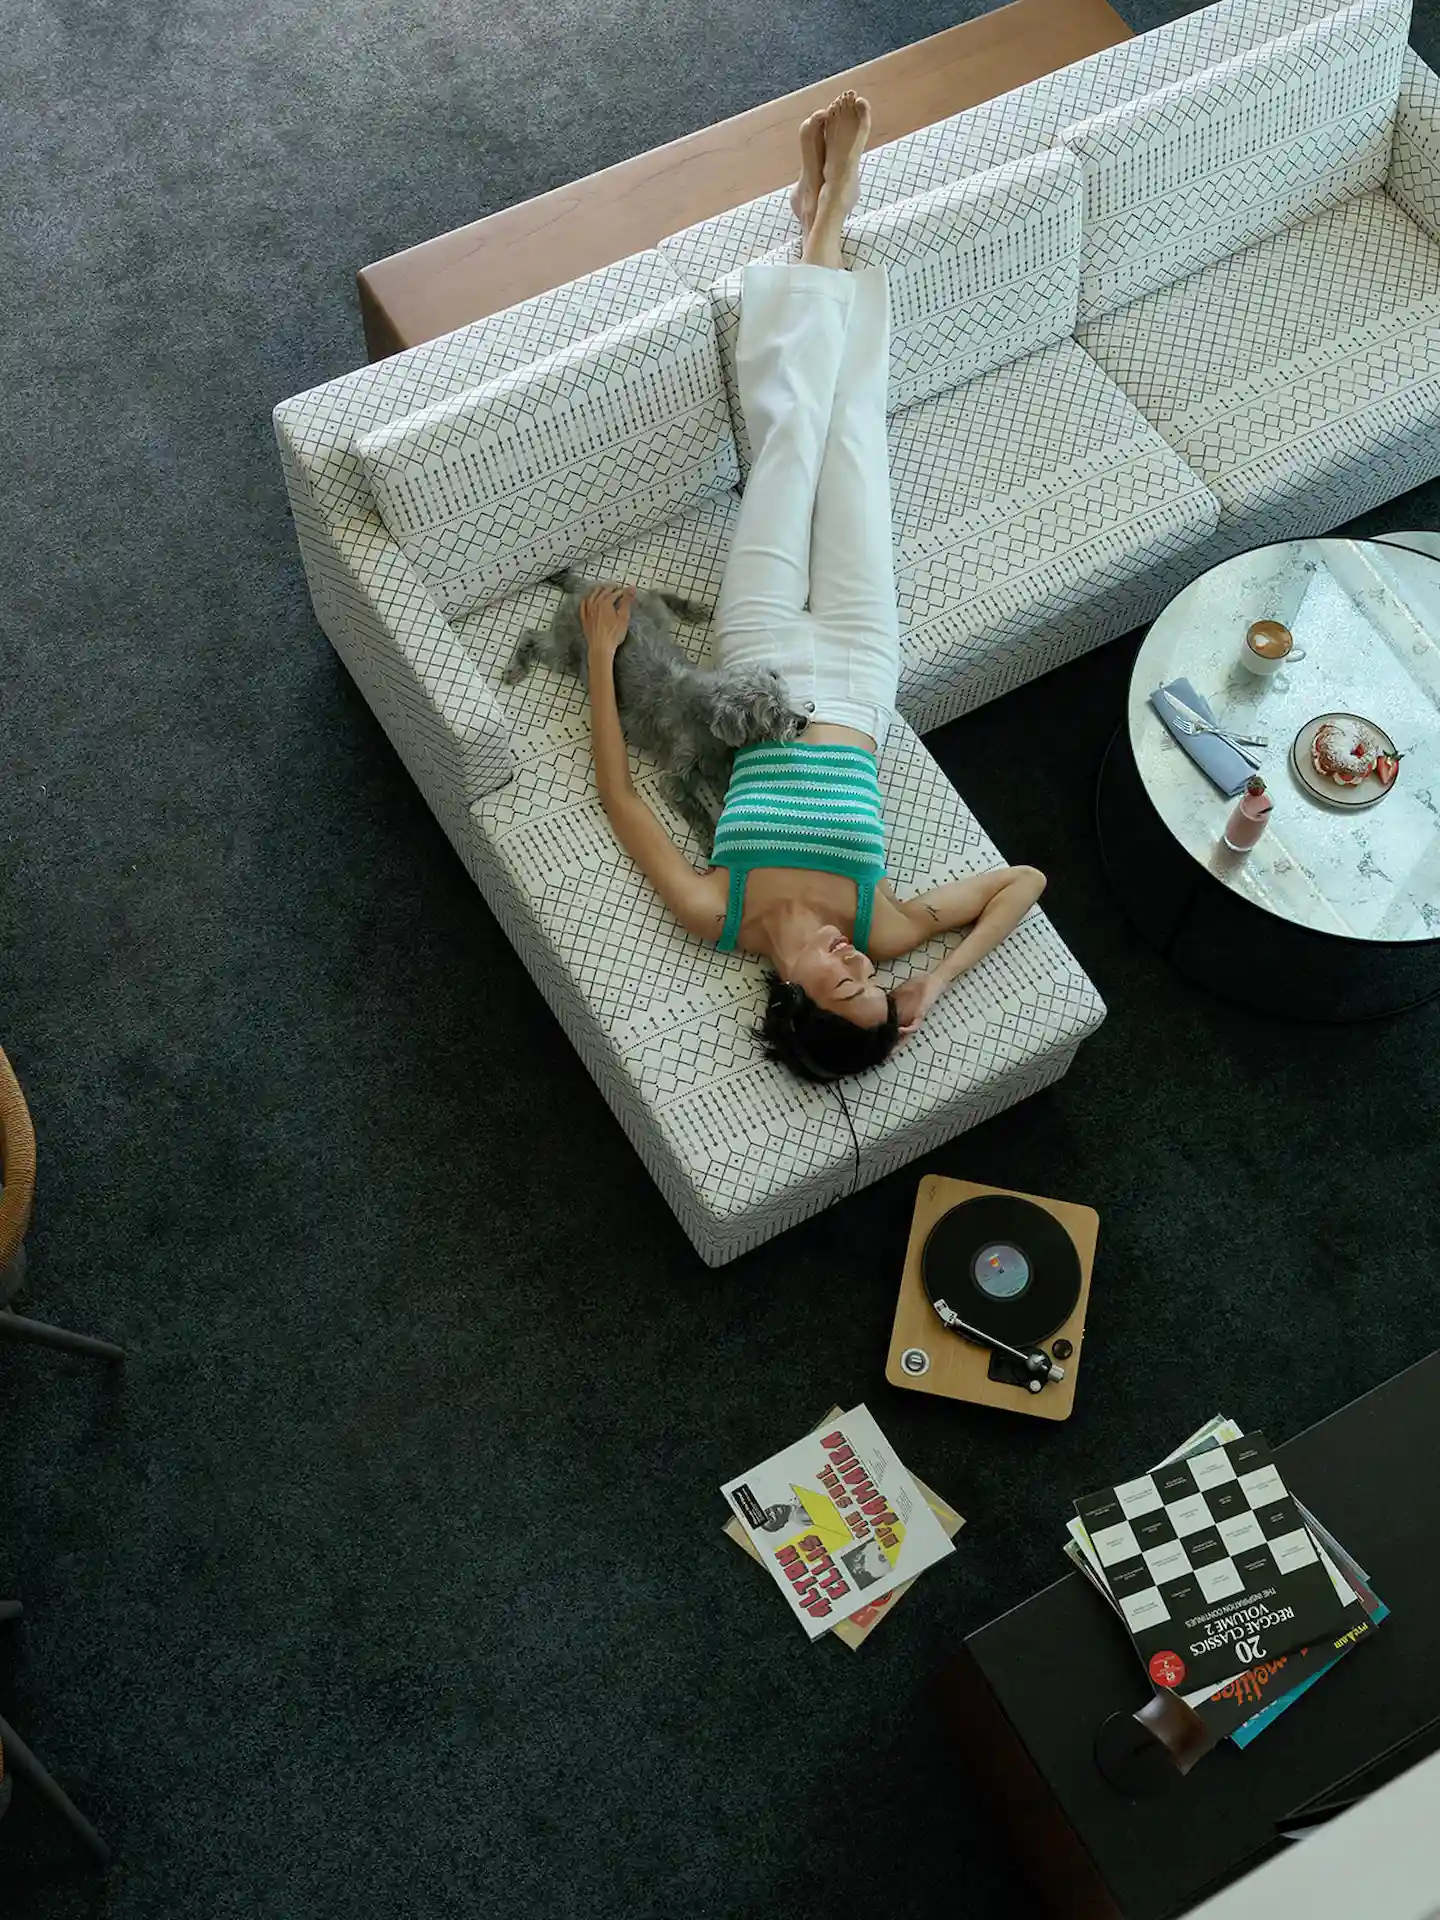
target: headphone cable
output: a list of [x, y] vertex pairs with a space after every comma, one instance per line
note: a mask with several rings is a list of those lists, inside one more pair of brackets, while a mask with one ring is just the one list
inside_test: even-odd
[[832, 1089], [838, 1097], [850, 1131], [854, 1156], [854, 1174], [847, 1198], [857, 1191], [860, 1179], [861, 1167], [861, 1158], [858, 1137], [851, 1112], [843, 1088], [838, 1084], [832, 1082]]

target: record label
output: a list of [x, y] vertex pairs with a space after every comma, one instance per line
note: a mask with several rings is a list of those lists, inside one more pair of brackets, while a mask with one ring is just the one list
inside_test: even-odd
[[1079, 1256], [1069, 1236], [1056, 1217], [1028, 1201], [1009, 1195], [984, 1195], [954, 1206], [932, 1227], [922, 1254], [922, 1279], [932, 1304], [943, 1298], [960, 1318], [988, 1338], [1021, 1348], [1036, 1346], [1066, 1321], [1078, 1301], [1082, 1279]]
[[984, 1247], [976, 1254], [973, 1266], [974, 1277], [982, 1292], [992, 1299], [1012, 1299], [1023, 1293], [1030, 1283], [1031, 1271], [1028, 1260], [1020, 1249], [1003, 1243], [993, 1243]]

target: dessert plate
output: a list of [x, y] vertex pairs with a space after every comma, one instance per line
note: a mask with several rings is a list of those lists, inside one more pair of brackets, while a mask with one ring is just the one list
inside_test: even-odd
[[1395, 779], [1386, 787], [1373, 772], [1355, 785], [1347, 788], [1319, 771], [1312, 760], [1312, 749], [1318, 729], [1331, 722], [1350, 723], [1362, 729], [1385, 754], [1395, 755], [1394, 742], [1384, 728], [1365, 717], [1353, 713], [1336, 711], [1321, 714], [1306, 722], [1297, 733], [1291, 749], [1291, 764], [1297, 777], [1310, 795], [1324, 803], [1343, 810], [1359, 810], [1378, 804], [1395, 787]]

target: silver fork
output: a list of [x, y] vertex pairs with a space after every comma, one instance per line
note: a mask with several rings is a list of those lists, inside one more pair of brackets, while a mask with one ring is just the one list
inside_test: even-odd
[[1185, 719], [1177, 715], [1174, 723], [1189, 735], [1214, 734], [1237, 746], [1250, 746], [1267, 748], [1269, 744], [1268, 738], [1237, 735], [1218, 725]]
[[1181, 722], [1190, 722], [1194, 730], [1216, 732], [1235, 741], [1250, 745], [1265, 747], [1269, 744], [1266, 738], [1240, 735], [1237, 731], [1210, 720], [1190, 706], [1183, 702], [1166, 687], [1162, 687], [1158, 690], [1168, 706]]
[[1177, 715], [1173, 723], [1181, 732], [1191, 737], [1207, 734], [1220, 738], [1227, 744], [1254, 770], [1259, 771], [1261, 762], [1250, 750], [1248, 745], [1242, 744], [1239, 739], [1214, 726], [1188, 720]]
[[1235, 746], [1252, 765], [1258, 765], [1249, 754], [1243, 754], [1243, 748], [1250, 746], [1266, 748], [1269, 744], [1267, 738], [1241, 735], [1217, 724], [1206, 721], [1162, 687], [1160, 692], [1170, 710], [1176, 726], [1189, 736], [1212, 734]]

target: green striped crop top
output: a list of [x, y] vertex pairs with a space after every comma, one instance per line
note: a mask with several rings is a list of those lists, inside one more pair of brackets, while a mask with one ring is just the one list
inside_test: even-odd
[[714, 839], [713, 864], [730, 872], [727, 914], [717, 947], [733, 952], [739, 938], [747, 877], [754, 868], [793, 868], [831, 873], [854, 879], [858, 890], [853, 945], [863, 953], [868, 948], [876, 884], [885, 877], [885, 838], [875, 754], [866, 749], [845, 745], [766, 742], [739, 750]]

